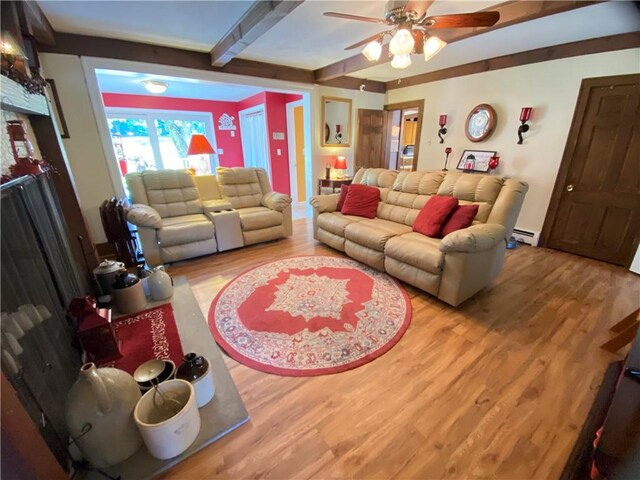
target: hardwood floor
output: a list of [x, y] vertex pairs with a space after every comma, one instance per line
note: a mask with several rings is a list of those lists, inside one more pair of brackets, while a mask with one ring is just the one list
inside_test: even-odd
[[[189, 479], [212, 478], [348, 478], [557, 479], [577, 437], [608, 363], [621, 357], [602, 351], [598, 346], [609, 338], [608, 328], [640, 305], [640, 277], [621, 268], [548, 249], [524, 247], [508, 252], [504, 270], [493, 286], [455, 309], [407, 285], [413, 308], [412, 324], [399, 343], [385, 355], [357, 369], [333, 375], [302, 378], [276, 376], [258, 372], [227, 358], [229, 369], [251, 416], [251, 422], [172, 469], [163, 478]], [[293, 255], [340, 254], [312, 240], [310, 220], [296, 220], [292, 238], [173, 265], [170, 274], [187, 276], [205, 316], [216, 293], [229, 280], [258, 263]]]

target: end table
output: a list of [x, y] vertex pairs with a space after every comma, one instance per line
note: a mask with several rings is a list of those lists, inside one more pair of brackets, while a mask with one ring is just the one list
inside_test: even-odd
[[336, 193], [336, 189], [340, 189], [342, 185], [348, 185], [352, 183], [352, 178], [335, 179], [331, 178], [329, 179], [323, 178], [318, 178], [318, 195], [320, 195], [322, 188], [332, 188], [333, 193]]

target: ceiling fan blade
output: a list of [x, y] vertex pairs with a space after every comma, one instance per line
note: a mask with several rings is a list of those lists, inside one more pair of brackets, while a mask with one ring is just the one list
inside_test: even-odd
[[360, 16], [356, 15], [346, 14], [335, 12], [324, 12], [323, 15], [325, 16], [345, 19], [350, 20], [362, 21], [366, 22], [386, 25], [388, 23], [383, 19], [376, 19], [378, 18]]
[[431, 16], [424, 19], [421, 24], [426, 26], [432, 29], [443, 28], [474, 27], [486, 27], [493, 26], [500, 18], [500, 12], [496, 11], [489, 11], [487, 12], [476, 12], [463, 14], [459, 14], [435, 16]]
[[414, 12], [413, 19], [417, 20], [425, 16], [427, 10], [433, 2], [435, 0], [408, 0], [404, 8], [404, 13], [407, 14], [410, 12]]
[[371, 36], [345, 48], [345, 50], [349, 50], [354, 49], [367, 44], [375, 40], [381, 38], [384, 34], [389, 34], [393, 31], [390, 30], [388, 31], [383, 32]]

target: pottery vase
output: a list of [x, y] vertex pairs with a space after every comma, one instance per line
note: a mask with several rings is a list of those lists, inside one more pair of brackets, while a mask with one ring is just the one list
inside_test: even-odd
[[79, 377], [70, 390], [67, 399], [66, 418], [70, 436], [74, 439], [84, 458], [95, 468], [104, 468], [121, 462], [137, 451], [143, 443], [133, 418], [133, 411], [141, 396], [139, 388], [132, 376], [121, 370], [113, 368], [96, 368], [95, 364], [89, 363], [82, 366]]
[[168, 273], [165, 272], [163, 266], [159, 266], [154, 269], [152, 274], [149, 276], [147, 281], [152, 300], [162, 300], [170, 298], [173, 294], [173, 283], [171, 278]]

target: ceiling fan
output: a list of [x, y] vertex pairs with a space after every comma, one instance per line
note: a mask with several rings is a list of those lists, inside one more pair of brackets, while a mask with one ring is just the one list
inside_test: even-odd
[[393, 58], [391, 62], [392, 67], [401, 69], [408, 67], [411, 63], [411, 53], [424, 54], [426, 62], [446, 46], [446, 42], [434, 35], [429, 34], [430, 30], [439, 29], [478, 27], [487, 27], [492, 26], [500, 19], [500, 13], [496, 11], [487, 11], [459, 14], [427, 16], [427, 10], [434, 0], [410, 0], [406, 1], [390, 0], [387, 4], [384, 19], [332, 12], [324, 12], [324, 16], [381, 24], [392, 28], [371, 36], [345, 48], [345, 51], [366, 45], [362, 52], [369, 61], [378, 61], [382, 52], [382, 45], [386, 37], [390, 35], [389, 51]]

